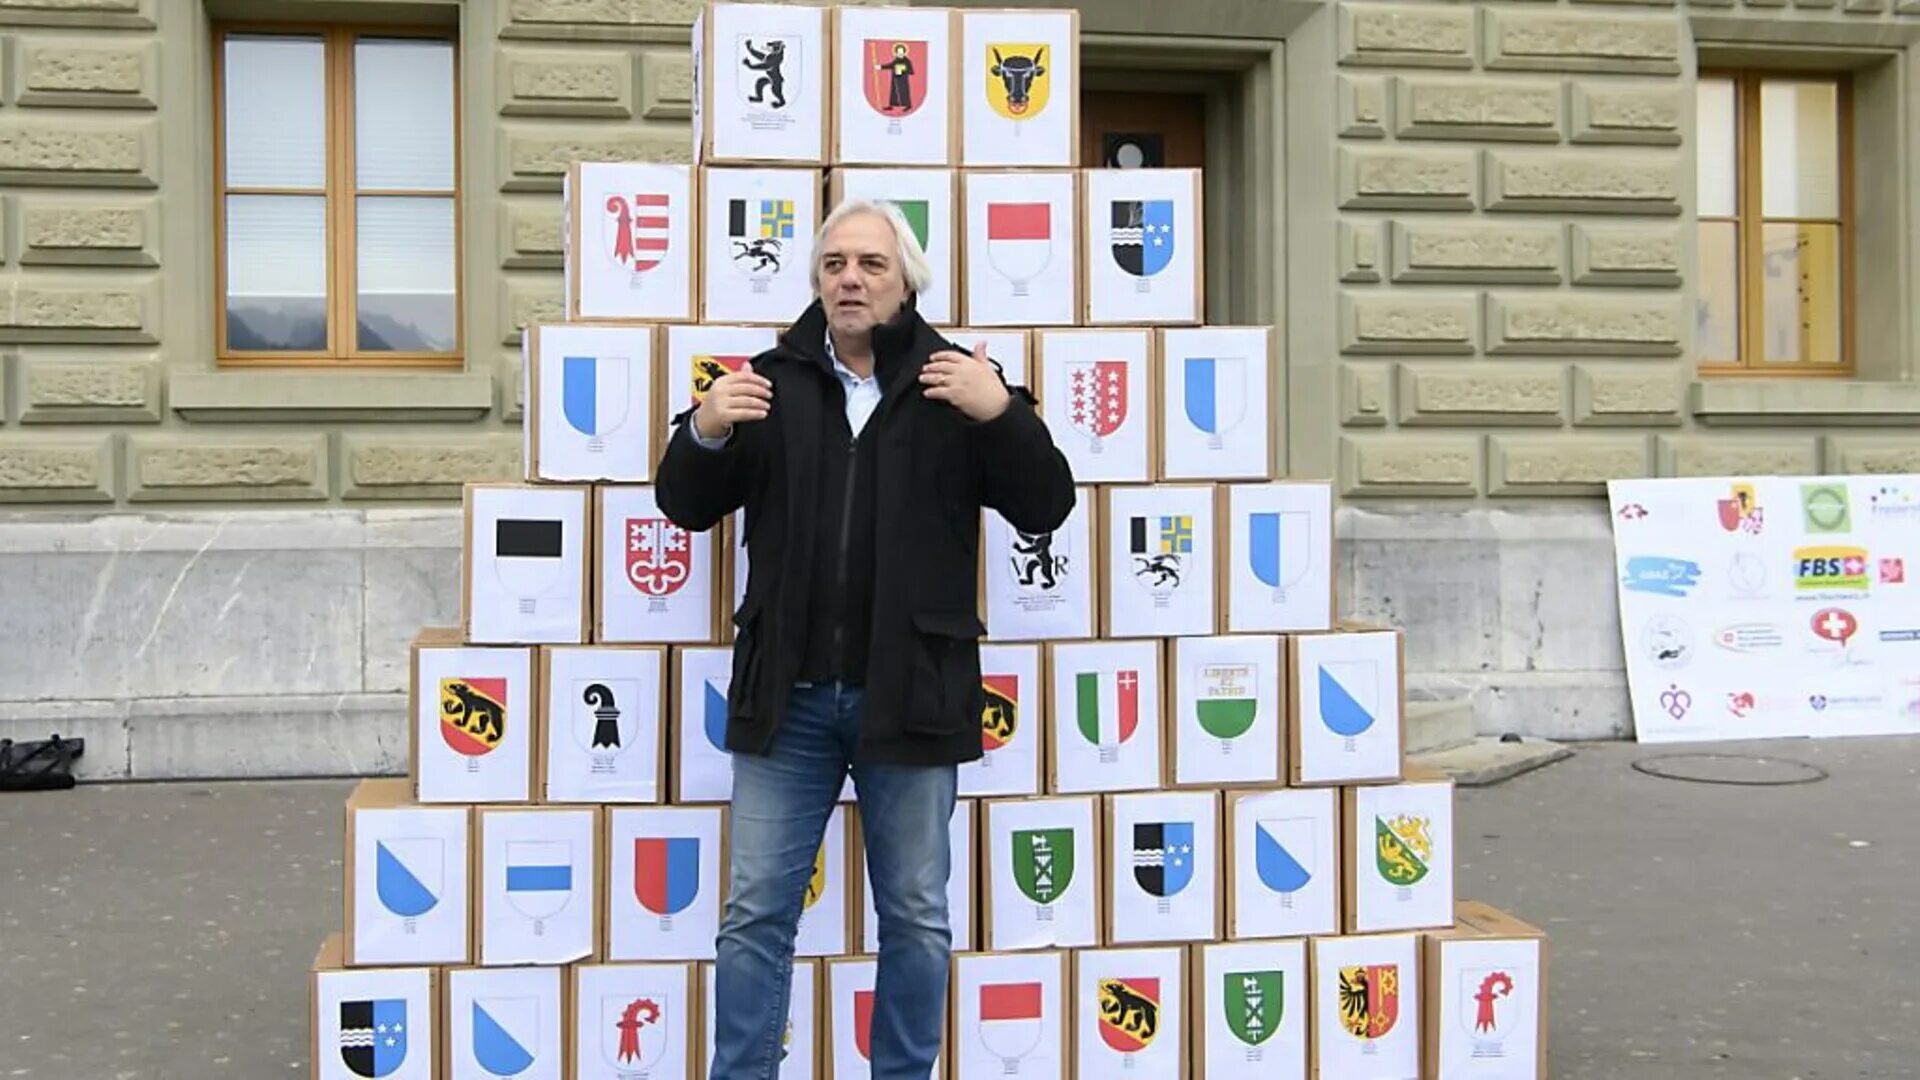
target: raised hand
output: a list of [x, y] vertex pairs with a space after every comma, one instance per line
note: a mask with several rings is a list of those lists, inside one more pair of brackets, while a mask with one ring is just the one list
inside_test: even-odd
[[944, 350], [933, 354], [924, 365], [919, 378], [926, 397], [950, 403], [973, 421], [984, 422], [997, 418], [1007, 406], [1011, 396], [993, 364], [988, 360], [985, 342], [976, 342], [971, 355], [953, 350]]
[[749, 369], [726, 374], [715, 380], [703, 398], [692, 419], [696, 431], [706, 439], [719, 439], [729, 434], [734, 424], [764, 419], [768, 415], [772, 394], [771, 383], [763, 376]]

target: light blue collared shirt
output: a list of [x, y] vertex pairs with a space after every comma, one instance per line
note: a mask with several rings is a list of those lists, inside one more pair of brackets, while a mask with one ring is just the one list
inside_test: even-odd
[[[826, 352], [833, 365], [834, 371], [842, 386], [846, 404], [846, 416], [852, 435], [858, 436], [882, 399], [882, 391], [876, 377], [871, 374], [864, 378], [855, 374], [840, 361], [829, 332], [825, 341]], [[715, 450], [723, 448], [731, 433], [731, 429], [717, 439], [707, 439], [688, 420], [689, 433], [696, 444], [704, 448]]]

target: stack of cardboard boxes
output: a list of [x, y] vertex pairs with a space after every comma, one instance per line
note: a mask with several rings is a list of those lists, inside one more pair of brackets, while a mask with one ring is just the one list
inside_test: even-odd
[[[1453, 784], [1404, 765], [1401, 631], [1336, 623], [1330, 485], [1275, 478], [1280, 389], [1271, 327], [1205, 326], [1198, 170], [1078, 168], [1076, 13], [710, 4], [694, 27], [697, 165], [576, 163], [565, 184], [567, 321], [526, 328], [526, 484], [473, 484], [466, 493], [462, 628], [424, 631], [413, 647], [412, 777], [364, 782], [347, 805], [346, 921], [314, 965], [314, 1076], [627, 1080], [704, 1077], [709, 1061], [715, 936], [724, 907], [730, 757], [723, 748], [732, 623], [747, 576], [742, 519], [692, 535], [661, 515], [648, 483], [673, 418], [773, 341], [810, 301], [811, 241], [823, 206], [858, 197], [894, 201], [925, 246], [936, 277], [918, 310], [963, 348], [983, 342], [1010, 382], [1030, 388], [1082, 487], [1072, 516], [1053, 534], [1029, 535], [986, 513], [981, 580], [984, 757], [961, 768], [950, 897], [955, 954], [941, 1075], [955, 1077], [1518, 1078], [1544, 1077], [1544, 935], [1485, 905], [1455, 902]], [[850, 782], [832, 816], [805, 892], [781, 1077], [865, 1078], [877, 935]]]

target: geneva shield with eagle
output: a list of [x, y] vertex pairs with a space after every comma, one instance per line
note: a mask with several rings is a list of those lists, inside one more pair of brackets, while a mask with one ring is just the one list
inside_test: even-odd
[[1160, 1019], [1160, 981], [1157, 977], [1103, 978], [1098, 985], [1099, 1034], [1106, 1045], [1123, 1054], [1139, 1053], [1151, 1045], [1157, 1035]]
[[880, 115], [893, 119], [903, 118], [916, 112], [926, 100], [928, 73], [928, 43], [923, 40], [866, 39], [863, 51], [866, 73], [863, 84], [866, 101]]
[[1399, 969], [1397, 964], [1384, 965], [1344, 966], [1339, 969], [1339, 1014], [1343, 1028], [1354, 1037], [1365, 1040], [1376, 1040], [1386, 1036], [1394, 1027], [1399, 1017]]

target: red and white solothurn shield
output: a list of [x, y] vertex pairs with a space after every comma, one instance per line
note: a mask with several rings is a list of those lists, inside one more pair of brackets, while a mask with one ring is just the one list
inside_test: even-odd
[[608, 195], [604, 205], [602, 232], [608, 257], [618, 265], [636, 274], [651, 270], [665, 258], [669, 244], [669, 218], [670, 196], [663, 193], [637, 193], [630, 196], [615, 192]]
[[1073, 428], [1092, 438], [1103, 438], [1114, 434], [1124, 423], [1128, 414], [1127, 361], [1123, 360], [1078, 361], [1069, 365], [1069, 422]]
[[642, 594], [649, 597], [664, 597], [678, 591], [690, 577], [692, 558], [690, 534], [665, 518], [629, 518], [626, 522], [626, 572], [629, 582]]

